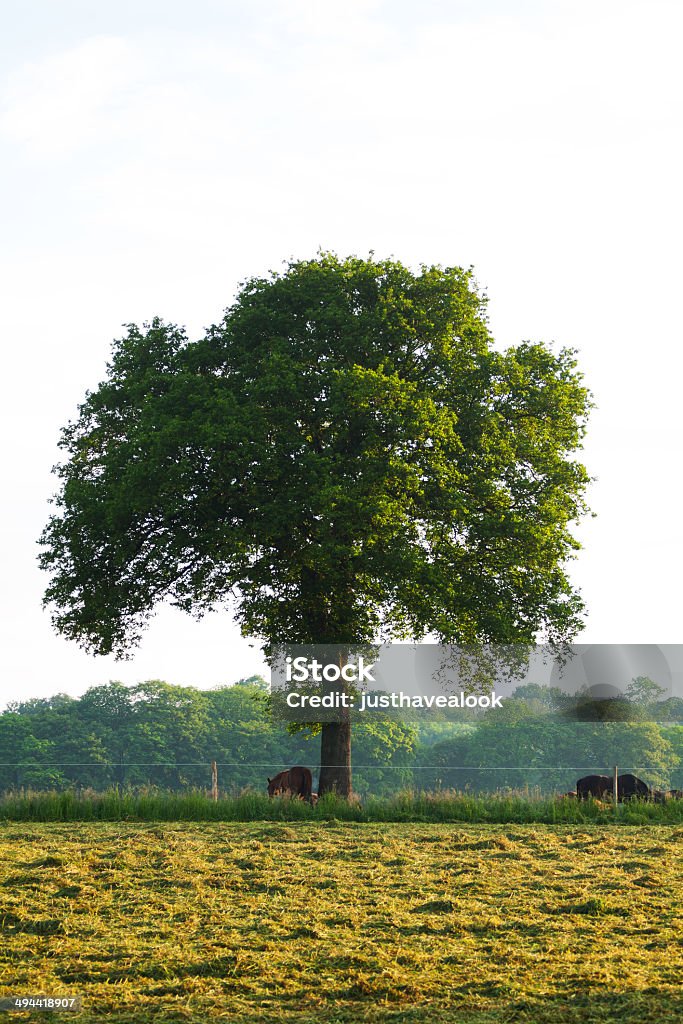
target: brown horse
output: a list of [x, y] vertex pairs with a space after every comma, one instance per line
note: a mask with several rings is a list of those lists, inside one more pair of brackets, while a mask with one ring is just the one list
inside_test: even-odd
[[312, 803], [312, 774], [308, 768], [301, 766], [296, 766], [278, 774], [272, 779], [268, 778], [268, 796], [285, 795], [302, 799]]

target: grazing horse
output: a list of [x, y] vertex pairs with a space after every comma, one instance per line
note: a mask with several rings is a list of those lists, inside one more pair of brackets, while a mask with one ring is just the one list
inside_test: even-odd
[[300, 798], [312, 803], [312, 774], [308, 768], [301, 766], [296, 766], [281, 772], [272, 779], [268, 778], [268, 796], [284, 795]]
[[670, 790], [666, 791], [656, 790], [652, 789], [651, 792], [651, 799], [656, 803], [665, 803], [671, 800], [678, 800], [683, 799], [683, 790]]
[[597, 800], [601, 800], [604, 796], [613, 794], [613, 781], [610, 777], [601, 775], [590, 775], [577, 780], [577, 798], [584, 800], [592, 797]]
[[683, 799], [683, 791], [679, 790], [671, 790], [665, 791], [653, 789], [650, 792], [650, 798], [654, 803], [662, 804], [672, 800], [678, 800]]
[[618, 798], [620, 802], [629, 800], [634, 798], [647, 799], [652, 799], [651, 791], [647, 784], [632, 774], [627, 773], [618, 777]]

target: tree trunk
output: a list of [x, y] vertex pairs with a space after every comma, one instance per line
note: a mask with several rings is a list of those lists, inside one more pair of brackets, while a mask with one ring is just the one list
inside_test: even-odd
[[[318, 795], [321, 796], [328, 792], [334, 792], [341, 797], [348, 799], [352, 793], [351, 758], [351, 726], [349, 709], [341, 707], [340, 712], [341, 722], [322, 723], [320, 770]], [[328, 693], [347, 694], [347, 688], [343, 680], [333, 683], [328, 683], [324, 688]], [[348, 663], [348, 655], [340, 651], [337, 656], [337, 663], [341, 669]]]
[[319, 785], [318, 792], [320, 797], [329, 792], [336, 792], [339, 796], [348, 799], [352, 793], [351, 760], [351, 724], [347, 717], [346, 721], [322, 724], [320, 771]]
[[[318, 796], [333, 792], [347, 800], [352, 794], [351, 759], [351, 726], [348, 709], [341, 708], [340, 722], [321, 723], [321, 748]], [[330, 589], [329, 582], [321, 577], [317, 570], [304, 566], [302, 570], [301, 589], [307, 613], [307, 624], [310, 638], [308, 642], [318, 648], [318, 656], [322, 656], [324, 661], [335, 662], [342, 668], [348, 663], [348, 654], [343, 648], [338, 650], [338, 642], [333, 638], [341, 633], [330, 620], [329, 610], [324, 599]], [[347, 688], [344, 682], [340, 681], [323, 683], [322, 690], [326, 693], [345, 693]]]

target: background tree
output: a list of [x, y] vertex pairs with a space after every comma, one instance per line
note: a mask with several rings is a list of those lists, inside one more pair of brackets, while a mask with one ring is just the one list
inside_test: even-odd
[[204, 692], [192, 687], [171, 685], [163, 681], [153, 680], [138, 685], [131, 690], [135, 711], [135, 722], [132, 734], [134, 755], [131, 759], [141, 764], [157, 763], [153, 779], [156, 785], [172, 788], [206, 785], [207, 771], [198, 762], [204, 760], [211, 762], [215, 756], [208, 753], [201, 755], [198, 750], [207, 734], [209, 705]]
[[[322, 255], [314, 260], [291, 263], [282, 274], [248, 280], [222, 321], [197, 342], [189, 342], [183, 330], [158, 319], [116, 341], [106, 380], [87, 398], [60, 440], [68, 458], [57, 470], [62, 482], [55, 511], [42, 536], [41, 566], [53, 574], [45, 595], [57, 629], [95, 652], [123, 654], [134, 644], [155, 605], [165, 599], [195, 615], [229, 604], [245, 635], [261, 638], [267, 656], [276, 643], [357, 645], [381, 638], [420, 638], [429, 633], [448, 643], [504, 643], [566, 640], [579, 628], [582, 605], [564, 570], [577, 547], [569, 526], [585, 512], [586, 469], [572, 457], [581, 442], [590, 401], [571, 352], [525, 342], [502, 353], [495, 349], [471, 274], [458, 268], [424, 267], [416, 274], [399, 263]], [[322, 725], [320, 789], [351, 793], [349, 722]]]
[[91, 688], [80, 698], [79, 705], [80, 715], [87, 731], [96, 730], [109, 754], [113, 780], [119, 787], [131, 781], [129, 763], [136, 760], [133, 754], [136, 738], [136, 712], [133, 692], [122, 683], [113, 681], [107, 684]]
[[[150, 681], [129, 688], [115, 682], [91, 689], [79, 699], [58, 697], [16, 703], [0, 714], [0, 791], [25, 786], [65, 789], [75, 786], [102, 789], [121, 781], [120, 769], [123, 762], [126, 788], [157, 787], [178, 790], [193, 786], [206, 790], [211, 760], [218, 761], [220, 791], [235, 794], [250, 786], [263, 790], [264, 777], [286, 764], [310, 763], [312, 736], [304, 730], [291, 734], [283, 724], [274, 721], [268, 710], [266, 680], [257, 676], [207, 691]], [[356, 752], [363, 766], [358, 791], [389, 795], [413, 782], [412, 769], [416, 748], [416, 731], [409, 726], [374, 714], [355, 728]], [[120, 733], [112, 727], [112, 717], [130, 705], [134, 710]]]
[[[129, 723], [125, 752], [126, 786], [161, 786], [177, 790], [192, 785], [207, 789], [211, 759], [218, 760], [220, 790], [237, 794], [247, 786], [262, 789], [264, 776], [283, 764], [308, 763], [312, 737], [304, 731], [291, 734], [268, 714], [264, 680], [259, 677], [205, 691], [153, 681], [125, 689], [119, 682], [95, 688], [79, 698], [57, 697], [16, 703], [0, 714], [0, 790], [30, 785], [35, 788], [104, 787], [118, 781], [120, 745], [111, 727], [112, 708], [123, 706], [121, 691], [127, 689], [136, 715]], [[354, 752], [361, 765], [357, 787], [362, 794], [392, 795], [413, 784], [422, 789], [467, 789], [475, 792], [532, 787], [551, 794], [575, 788], [577, 772], [608, 771], [615, 762], [623, 771], [633, 770], [655, 786], [683, 788], [680, 765], [683, 761], [683, 727], [652, 723], [568, 721], [558, 706], [558, 695], [551, 687], [521, 686], [502, 708], [486, 711], [473, 723], [424, 718], [410, 724], [373, 712], [354, 724]], [[177, 708], [189, 709], [185, 722], [176, 721]]]
[[574, 790], [578, 776], [594, 772], [608, 772], [615, 763], [623, 771], [635, 772], [652, 786], [668, 787], [680, 762], [681, 741], [674, 730], [662, 729], [654, 723], [619, 721], [569, 721], [561, 714], [538, 713], [536, 697], [530, 703], [512, 697], [499, 709], [488, 711], [473, 730], [458, 733], [418, 752], [417, 764], [419, 777], [425, 787], [492, 792], [501, 788], [537, 788], [546, 794]]
[[645, 676], [639, 676], [632, 679], [626, 691], [626, 697], [630, 700], [648, 707], [660, 701], [665, 697], [666, 689], [658, 684], [650, 678]]
[[660, 730], [663, 737], [670, 745], [676, 759], [676, 768], [672, 773], [670, 779], [670, 787], [683, 790], [683, 725], [674, 725]]
[[49, 762], [53, 761], [54, 744], [35, 735], [32, 727], [33, 723], [29, 715], [7, 710], [0, 717], [0, 779], [4, 788], [8, 789], [20, 786], [48, 787], [63, 782], [64, 778], [59, 769]]
[[[6, 720], [6, 714], [15, 712], [24, 732], [45, 745], [33, 752], [43, 762], [55, 762], [52, 766], [42, 765], [41, 785], [52, 787], [73, 784], [102, 789], [113, 782], [112, 757], [88, 714], [90, 707], [87, 697], [85, 703], [65, 694], [57, 694], [52, 697], [10, 703], [7, 713], [0, 717], [0, 733]], [[20, 746], [15, 743], [11, 757], [16, 764], [25, 760], [25, 754], [20, 754]], [[109, 731], [107, 722], [104, 731]]]
[[683, 722], [683, 699], [676, 697], [671, 697], [657, 703], [649, 708], [649, 712], [653, 719], [657, 721], [673, 723], [678, 722]]

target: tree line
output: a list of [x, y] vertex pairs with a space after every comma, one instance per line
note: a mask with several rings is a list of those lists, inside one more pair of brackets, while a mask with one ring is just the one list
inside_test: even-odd
[[[269, 715], [267, 683], [254, 675], [235, 684], [204, 690], [155, 680], [128, 687], [119, 682], [93, 687], [78, 699], [65, 694], [11, 703], [0, 715], [0, 789], [55, 788], [157, 787], [174, 791], [209, 787], [211, 761], [218, 761], [220, 789], [235, 793], [249, 786], [262, 791], [267, 775], [299, 762], [318, 770], [318, 751], [307, 730], [292, 732]], [[683, 700], [649, 701], [643, 688], [629, 704], [629, 714], [604, 719], [603, 709], [551, 687], [520, 686], [500, 710], [462, 713], [456, 722], [434, 713], [408, 722], [387, 715], [365, 714], [355, 725], [354, 787], [361, 794], [389, 795], [407, 787], [430, 790], [453, 789], [476, 792], [532, 787], [546, 793], [574, 788], [577, 769], [596, 770], [618, 765], [625, 770], [637, 770], [649, 783], [683, 789]]]

